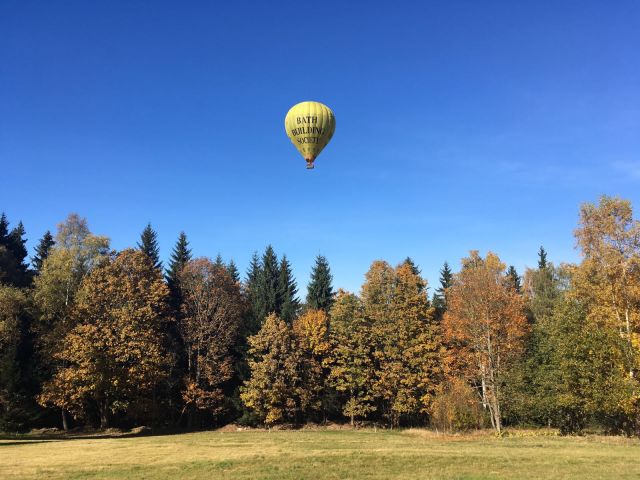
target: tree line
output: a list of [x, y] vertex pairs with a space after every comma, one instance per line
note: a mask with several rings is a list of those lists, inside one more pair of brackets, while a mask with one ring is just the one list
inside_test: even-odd
[[46, 231], [29, 260], [23, 223], [12, 228], [4, 213], [0, 218], [0, 430], [19, 431], [34, 427], [132, 426], [141, 424], [205, 429], [233, 421], [250, 426], [332, 421], [400, 426], [429, 426], [448, 431], [490, 427], [499, 432], [506, 426], [552, 426], [568, 434], [592, 427], [614, 433], [637, 434], [640, 430], [638, 374], [640, 352], [640, 222], [634, 219], [630, 201], [604, 196], [596, 204], [582, 204], [575, 236], [582, 258], [578, 264], [552, 264], [541, 246], [537, 266], [520, 274], [492, 252], [471, 251], [455, 273], [446, 261], [432, 296], [418, 266], [409, 258], [395, 266], [379, 259], [372, 263], [359, 292], [335, 291], [327, 258], [317, 256], [303, 302], [286, 255], [278, 256], [271, 246], [253, 257], [243, 278], [232, 260], [193, 258], [186, 234], [180, 233], [166, 268], [161, 262], [156, 232], [147, 224], [135, 248], [112, 251], [108, 238], [91, 232], [86, 220], [74, 213], [58, 226], [55, 236]]

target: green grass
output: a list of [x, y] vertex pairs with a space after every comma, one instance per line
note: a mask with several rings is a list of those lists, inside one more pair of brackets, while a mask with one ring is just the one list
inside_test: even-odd
[[535, 436], [496, 438], [490, 435], [458, 436], [439, 436], [430, 432], [417, 430], [397, 431], [302, 430], [292, 431], [203, 432], [174, 435], [119, 438], [80, 438], [45, 440], [26, 436], [0, 440], [0, 478], [93, 479], [302, 479], [502, 479], [545, 479], [578, 478], [582, 480], [608, 478], [640, 478], [640, 441], [616, 437], [551, 437]]

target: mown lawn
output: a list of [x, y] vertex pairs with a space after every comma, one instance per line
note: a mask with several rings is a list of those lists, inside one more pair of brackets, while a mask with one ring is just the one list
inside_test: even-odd
[[26, 437], [0, 439], [0, 478], [76, 479], [80, 478], [103, 479], [279, 479], [501, 479], [561, 479], [640, 478], [640, 441], [614, 437], [550, 437], [536, 436], [496, 438], [490, 435], [446, 437], [420, 430], [398, 431], [301, 430], [291, 431], [202, 432], [174, 435], [119, 438], [81, 438], [46, 440]]

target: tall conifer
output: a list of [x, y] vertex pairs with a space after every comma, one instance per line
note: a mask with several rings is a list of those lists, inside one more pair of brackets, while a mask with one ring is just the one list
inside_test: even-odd
[[151, 261], [155, 268], [162, 270], [162, 263], [160, 260], [160, 253], [157, 238], [157, 232], [152, 227], [149, 222], [141, 234], [140, 240], [137, 244], [138, 249], [147, 255], [147, 256]]
[[538, 267], [540, 270], [546, 268], [547, 264], [547, 253], [543, 247], [544, 246], [541, 246], [538, 253], [539, 258], [538, 263]]
[[48, 229], [40, 240], [35, 250], [35, 256], [30, 259], [36, 273], [39, 273], [41, 270], [44, 262], [48, 256], [51, 248], [56, 244], [51, 233]]
[[279, 268], [278, 299], [278, 307], [281, 319], [290, 324], [291, 324], [298, 314], [299, 306], [299, 301], [297, 297], [297, 287], [291, 271], [290, 265], [285, 255], [283, 256]]
[[453, 274], [447, 262], [445, 261], [441, 270], [440, 271], [440, 287], [435, 291], [432, 304], [435, 308], [435, 312], [436, 320], [441, 320], [447, 308], [446, 294], [446, 290], [452, 286], [453, 280]]
[[512, 265], [507, 269], [506, 278], [508, 285], [513, 288], [516, 293], [521, 293], [521, 279], [513, 265]]
[[319, 254], [316, 258], [315, 264], [312, 270], [306, 301], [309, 308], [323, 310], [328, 313], [333, 303], [334, 294], [332, 284], [332, 277], [327, 259]]
[[240, 274], [238, 268], [232, 258], [227, 265], [226, 267], [233, 280], [237, 283], [240, 282]]
[[166, 275], [167, 281], [170, 287], [177, 285], [179, 277], [179, 274], [182, 269], [191, 258], [191, 251], [189, 248], [189, 243], [185, 233], [181, 232], [175, 245], [172, 253]]
[[258, 284], [258, 293], [256, 305], [257, 320], [261, 323], [265, 317], [271, 313], [279, 314], [280, 308], [278, 290], [280, 279], [280, 274], [277, 256], [272, 246], [269, 245], [262, 256], [261, 267]]

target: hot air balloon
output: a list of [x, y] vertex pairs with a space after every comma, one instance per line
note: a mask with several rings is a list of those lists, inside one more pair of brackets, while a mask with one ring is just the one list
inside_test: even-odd
[[308, 169], [314, 169], [314, 161], [331, 139], [335, 130], [335, 117], [332, 111], [325, 105], [321, 103], [312, 101], [306, 101], [294, 105], [288, 112], [285, 118], [285, 128], [287, 135], [306, 161]]

